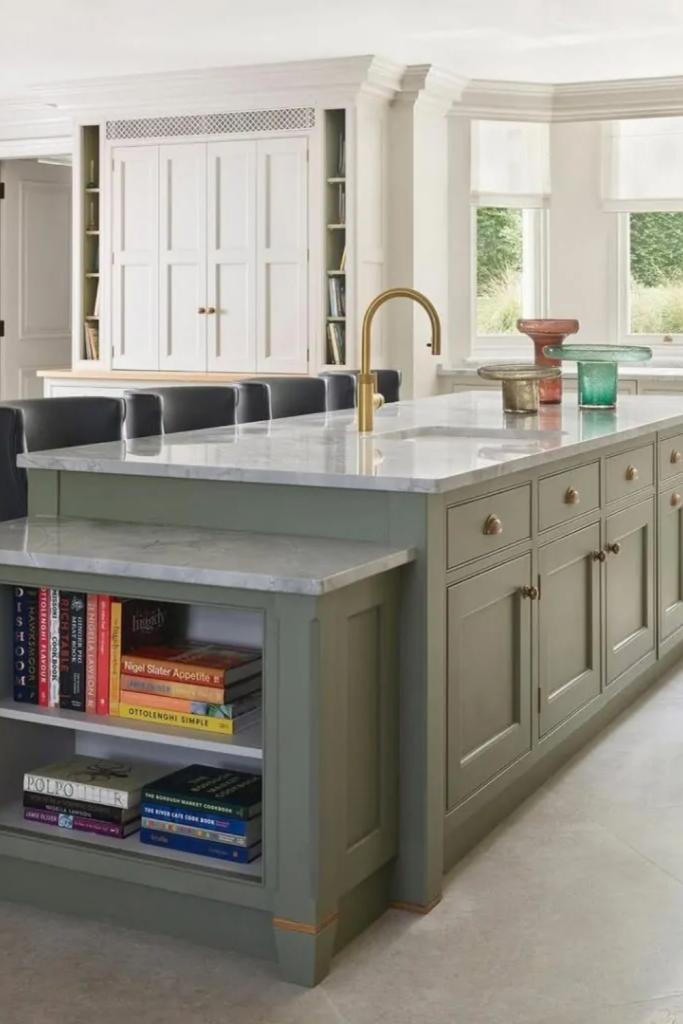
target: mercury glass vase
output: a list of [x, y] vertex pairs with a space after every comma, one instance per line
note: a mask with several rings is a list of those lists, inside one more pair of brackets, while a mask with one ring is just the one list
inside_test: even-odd
[[549, 379], [558, 378], [562, 372], [558, 367], [529, 364], [491, 364], [478, 367], [478, 375], [487, 380], [498, 380], [502, 382], [503, 409], [505, 413], [522, 414], [537, 413], [539, 409], [539, 383]]
[[[563, 319], [541, 318], [539, 319], [521, 319], [517, 321], [517, 327], [520, 332], [525, 334], [533, 341], [535, 364], [540, 365], [560, 366], [559, 361], [549, 357], [544, 353], [547, 346], [559, 346], [568, 335], [575, 334], [579, 329], [579, 321], [574, 319]], [[562, 380], [560, 376], [541, 380], [540, 385], [540, 402], [544, 404], [559, 404], [562, 399]]]
[[642, 346], [594, 345], [571, 344], [560, 346], [546, 346], [545, 353], [548, 357], [563, 361], [577, 361], [578, 379], [578, 403], [581, 408], [590, 409], [610, 409], [616, 407], [618, 390], [618, 363], [623, 362], [643, 362], [652, 358], [652, 349]]

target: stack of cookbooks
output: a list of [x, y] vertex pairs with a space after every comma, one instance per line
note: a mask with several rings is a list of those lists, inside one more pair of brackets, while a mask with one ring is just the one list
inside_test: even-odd
[[133, 763], [123, 760], [103, 759], [81, 755], [76, 755], [68, 759], [50, 764], [24, 775], [23, 800], [25, 820], [59, 828], [92, 833], [122, 839], [139, 830], [141, 817], [141, 800], [143, 787], [166, 773], [166, 768], [148, 763]]
[[217, 645], [186, 642], [169, 645], [144, 647], [122, 653], [121, 664], [119, 716], [130, 720], [232, 734], [258, 722], [261, 716], [262, 652]]
[[240, 863], [250, 863], [262, 854], [262, 777], [258, 775], [202, 765], [191, 765], [144, 786], [142, 798], [140, 841], [150, 845]]

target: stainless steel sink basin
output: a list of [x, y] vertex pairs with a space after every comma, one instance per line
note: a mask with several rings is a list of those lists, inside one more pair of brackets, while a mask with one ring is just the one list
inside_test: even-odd
[[523, 440], [528, 441], [548, 439], [561, 436], [560, 432], [551, 430], [504, 428], [470, 427], [455, 427], [439, 425], [432, 425], [399, 430], [381, 432], [377, 431], [374, 436], [377, 440], [415, 442], [424, 441], [464, 439], [493, 438], [505, 440]]

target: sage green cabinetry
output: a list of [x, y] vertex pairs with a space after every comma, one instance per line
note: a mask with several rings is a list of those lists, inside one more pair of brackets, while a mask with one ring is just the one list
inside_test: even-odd
[[670, 639], [683, 625], [683, 481], [679, 481], [678, 486], [666, 488], [659, 496], [659, 513], [658, 522], [659, 544], [659, 598], [660, 604], [659, 627], [659, 642], [663, 643]]
[[601, 610], [600, 589], [602, 552], [600, 522], [595, 522], [567, 536], [542, 546], [539, 551], [539, 568], [541, 599], [539, 603], [539, 699], [539, 734], [543, 736], [601, 692]]
[[607, 559], [605, 563], [606, 577], [606, 677], [605, 682], [608, 686], [655, 649], [654, 588], [655, 581], [654, 562], [654, 497], [606, 517], [605, 525]]
[[531, 554], [525, 554], [452, 585], [447, 590], [448, 643], [447, 667], [448, 737], [448, 805], [454, 806], [531, 748], [532, 729], [531, 718], [532, 674], [531, 629], [531, 601], [523, 596], [531, 578]]

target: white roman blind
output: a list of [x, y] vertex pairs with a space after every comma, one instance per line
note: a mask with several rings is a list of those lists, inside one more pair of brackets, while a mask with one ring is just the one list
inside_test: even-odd
[[662, 117], [655, 118], [607, 121], [606, 130], [604, 205], [607, 210], [636, 211], [670, 211], [683, 210], [683, 117]]
[[471, 186], [472, 202], [479, 206], [493, 206], [535, 208], [546, 206], [550, 192], [549, 125], [541, 123], [485, 120], [473, 120], [471, 131]]

